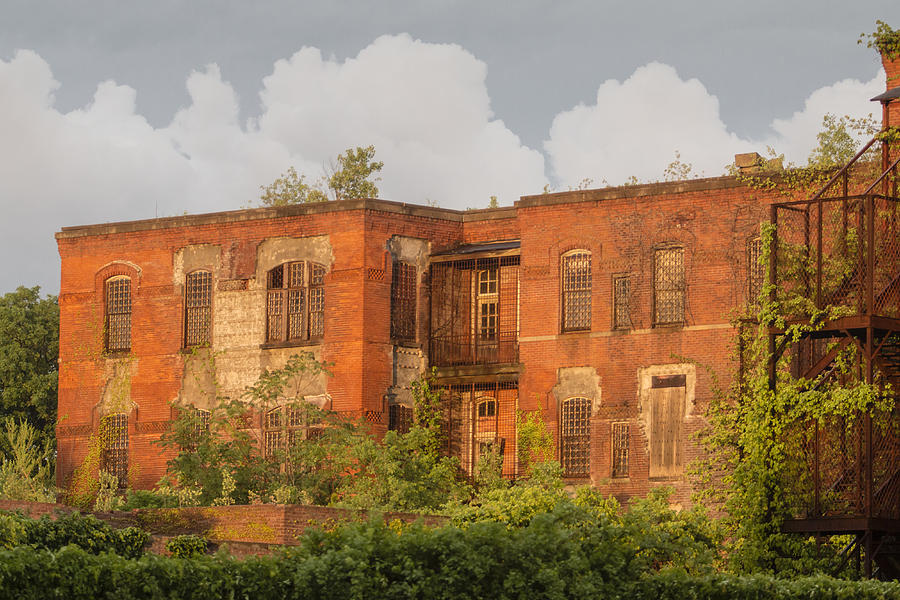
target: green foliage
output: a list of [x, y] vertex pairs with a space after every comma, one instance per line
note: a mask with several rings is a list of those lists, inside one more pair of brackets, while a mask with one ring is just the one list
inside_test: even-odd
[[871, 114], [863, 118], [854, 118], [847, 116], [838, 117], [828, 112], [823, 118], [822, 129], [817, 135], [818, 144], [809, 157], [807, 166], [822, 169], [831, 169], [842, 166], [851, 160], [856, 153], [862, 138], [867, 140], [877, 133], [881, 125], [875, 121]]
[[195, 558], [206, 554], [208, 547], [208, 542], [205, 538], [195, 535], [180, 535], [172, 538], [166, 542], [165, 548], [174, 558]]
[[0, 499], [43, 502], [56, 502], [56, 489], [53, 484], [53, 462], [54, 454], [53, 445], [40, 432], [25, 421], [18, 421], [8, 416], [3, 423], [3, 428], [0, 432], [0, 485]]
[[380, 179], [372, 176], [383, 169], [383, 161], [374, 161], [375, 147], [371, 146], [351, 148], [338, 155], [336, 164], [332, 165], [331, 174], [312, 185], [306, 183], [306, 176], [298, 173], [294, 167], [289, 167], [287, 171], [267, 186], [261, 186], [262, 194], [260, 198], [262, 206], [280, 206], [336, 200], [362, 198], [377, 198], [379, 193], [376, 182]]
[[11, 417], [28, 422], [39, 431], [43, 439], [51, 445], [55, 444], [54, 428], [56, 423], [59, 334], [59, 312], [56, 296], [40, 297], [39, 287], [30, 288], [20, 287], [16, 291], [0, 296], [0, 418]]
[[158, 490], [134, 490], [128, 489], [121, 510], [129, 510], [147, 508], [177, 508], [179, 504], [177, 496], [164, 493]]
[[542, 410], [528, 412], [522, 411], [517, 411], [517, 434], [519, 449], [519, 459], [525, 477], [531, 476], [532, 465], [544, 463], [553, 460], [555, 453], [555, 447], [552, 435], [546, 425]]
[[119, 483], [118, 479], [115, 475], [101, 470], [98, 474], [99, 482], [99, 487], [94, 506], [94, 510], [100, 512], [106, 512], [120, 510], [123, 504], [122, 500], [119, 493]]
[[497, 196], [491, 194], [487, 208], [491, 209], [495, 208], [499, 208], [499, 202]]
[[134, 527], [115, 529], [110, 525], [91, 516], [83, 516], [77, 513], [61, 515], [55, 520], [46, 515], [37, 520], [27, 518], [18, 514], [0, 514], [0, 546], [9, 548], [20, 545], [29, 545], [35, 548], [55, 551], [72, 544], [90, 553], [113, 552], [125, 558], [136, 558], [142, 555], [143, 549], [149, 538], [149, 534], [142, 530]]
[[876, 27], [874, 32], [868, 34], [864, 33], [860, 34], [858, 41], [859, 45], [865, 43], [868, 48], [873, 48], [890, 60], [894, 60], [900, 57], [900, 30], [894, 30], [885, 22], [880, 20], [876, 20]]

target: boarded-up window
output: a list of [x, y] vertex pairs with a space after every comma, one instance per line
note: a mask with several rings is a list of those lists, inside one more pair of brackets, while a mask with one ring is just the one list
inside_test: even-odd
[[123, 413], [109, 414], [101, 420], [99, 434], [101, 448], [99, 470], [114, 476], [118, 482], [119, 488], [124, 489], [128, 484], [128, 416]]
[[562, 307], [563, 331], [570, 331], [591, 330], [591, 299], [592, 289], [591, 252], [584, 250], [576, 250], [565, 254], [562, 258]]
[[748, 301], [754, 304], [757, 300], [765, 280], [764, 266], [760, 261], [762, 254], [762, 244], [760, 236], [749, 240], [747, 253], [748, 257]]
[[672, 477], [682, 474], [683, 457], [682, 444], [682, 426], [684, 418], [685, 404], [686, 379], [684, 375], [652, 376], [650, 396], [650, 477]]
[[409, 432], [413, 421], [413, 408], [398, 404], [389, 405], [389, 430], [396, 431], [402, 434]]
[[185, 324], [184, 329], [185, 335], [184, 346], [189, 347], [209, 346], [211, 339], [211, 309], [212, 287], [212, 274], [208, 271], [196, 271], [187, 275], [185, 283]]
[[629, 476], [629, 423], [612, 423], [612, 461], [611, 476], [614, 478], [624, 478]]
[[404, 262], [397, 261], [393, 262], [391, 289], [391, 338], [399, 342], [415, 343], [416, 339], [416, 289], [417, 271], [416, 267]]
[[658, 325], [683, 323], [685, 312], [685, 284], [684, 251], [682, 247], [668, 247], [657, 249], [654, 254], [654, 324]]
[[586, 398], [571, 398], [564, 401], [561, 406], [560, 433], [560, 460], [565, 477], [588, 477], [590, 473], [590, 427], [591, 401]]
[[131, 349], [131, 315], [132, 311], [131, 292], [131, 281], [129, 277], [120, 276], [108, 279], [105, 286], [106, 348], [110, 352], [125, 352]]
[[626, 275], [613, 277], [613, 301], [614, 309], [613, 311], [614, 321], [613, 325], [615, 329], [629, 329], [632, 327], [630, 302], [631, 286], [630, 278]]
[[273, 342], [307, 340], [315, 340], [321, 338], [324, 332], [324, 280], [325, 268], [315, 263], [303, 261], [282, 264], [268, 272], [267, 317], [266, 342]]

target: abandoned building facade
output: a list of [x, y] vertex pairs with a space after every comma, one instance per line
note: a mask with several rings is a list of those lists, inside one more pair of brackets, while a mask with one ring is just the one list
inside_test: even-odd
[[[448, 448], [470, 473], [481, 452], [491, 448], [502, 454], [504, 476], [518, 475], [517, 413], [541, 410], [568, 482], [591, 483], [622, 498], [644, 494], [655, 484], [676, 487], [676, 499], [688, 500], [685, 468], [700, 450], [693, 439], [713, 392], [712, 372], [726, 385], [735, 372], [733, 321], [754, 302], [766, 277], [760, 265], [760, 224], [767, 221], [777, 193], [746, 186], [738, 176], [525, 196], [509, 208], [462, 211], [364, 199], [65, 228], [56, 235], [61, 258], [58, 482], [62, 487], [89, 453], [89, 438], [105, 423], [113, 441], [98, 460], [138, 489], [152, 487], [164, 473], [169, 457], [155, 444], [180, 405], [207, 411], [219, 397], [239, 397], [264, 369], [280, 368], [292, 354], [305, 350], [331, 365], [332, 374], [304, 382], [303, 397], [322, 407], [366, 420], [376, 433], [409, 426], [413, 402], [410, 383], [432, 370], [447, 393]], [[287, 415], [259, 413], [250, 424], [264, 449], [277, 440], [265, 433]]]

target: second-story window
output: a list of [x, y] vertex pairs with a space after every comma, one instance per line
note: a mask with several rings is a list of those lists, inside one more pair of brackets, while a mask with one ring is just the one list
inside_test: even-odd
[[105, 286], [105, 349], [110, 352], [128, 352], [131, 348], [131, 315], [132, 311], [131, 292], [131, 279], [122, 275], [107, 280]]
[[498, 302], [499, 298], [498, 289], [498, 269], [492, 268], [478, 271], [477, 282], [477, 331], [480, 340], [497, 340], [498, 320]]
[[683, 247], [665, 247], [656, 249], [654, 253], [654, 277], [653, 282], [654, 304], [653, 325], [679, 324], [685, 321], [685, 282], [684, 251]]
[[184, 344], [185, 348], [207, 346], [211, 343], [211, 311], [212, 289], [212, 273], [208, 271], [196, 271], [187, 275], [185, 283], [185, 337]]
[[324, 332], [324, 282], [325, 268], [321, 265], [306, 261], [299, 261], [282, 264], [268, 272], [268, 278], [266, 342], [273, 342], [313, 340], [321, 339]]
[[591, 253], [586, 250], [574, 250], [562, 256], [562, 309], [563, 331], [574, 331], [591, 330], [591, 296], [592, 290]]
[[760, 261], [762, 254], [762, 243], [761, 238], [757, 236], [749, 241], [747, 250], [748, 260], [748, 298], [750, 303], [756, 303], [765, 281], [764, 265]]
[[416, 306], [417, 296], [416, 292], [417, 270], [415, 266], [404, 262], [394, 261], [392, 269], [391, 294], [391, 336], [393, 340], [400, 342], [414, 343], [416, 339]]
[[631, 282], [629, 276], [624, 275], [614, 277], [613, 282], [613, 325], [614, 329], [628, 329], [632, 328], [630, 299], [631, 293]]

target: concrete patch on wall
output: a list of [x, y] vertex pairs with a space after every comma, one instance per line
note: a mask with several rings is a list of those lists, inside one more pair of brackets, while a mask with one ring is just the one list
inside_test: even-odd
[[220, 279], [219, 264], [220, 249], [218, 245], [201, 244], [186, 246], [178, 249], [174, 254], [173, 263], [173, 285], [180, 287], [184, 285], [186, 275], [196, 270], [206, 270], [212, 272], [215, 280]]
[[430, 254], [430, 242], [423, 239], [394, 235], [388, 241], [387, 248], [393, 259], [414, 265], [417, 269], [418, 282], [420, 282], [423, 274], [427, 271], [428, 262], [428, 258]]
[[181, 388], [177, 398], [178, 405], [186, 406], [193, 406], [198, 409], [211, 410], [216, 404], [218, 390], [215, 357], [210, 349], [198, 349], [193, 352], [184, 356], [184, 364]]
[[286, 262], [305, 260], [310, 261], [323, 265], [327, 272], [331, 270], [334, 260], [333, 250], [327, 235], [298, 238], [290, 238], [282, 237], [266, 239], [258, 246], [257, 253], [256, 276], [252, 288], [264, 290], [267, 282], [266, 277], [267, 272], [277, 266]]
[[563, 401], [574, 397], [591, 399], [592, 411], [592, 416], [596, 414], [600, 406], [601, 394], [600, 377], [594, 367], [566, 367], [557, 369], [557, 383], [551, 390], [558, 407]]
[[106, 358], [104, 366], [104, 384], [101, 398], [96, 407], [97, 416], [101, 418], [109, 414], [122, 413], [129, 414], [135, 406], [131, 399], [131, 381], [137, 370], [138, 360], [134, 357], [124, 357], [122, 358]]
[[412, 391], [412, 383], [419, 378], [425, 371], [425, 360], [424, 353], [417, 348], [394, 346], [393, 351], [393, 365], [392, 384], [385, 393], [389, 404], [401, 404], [411, 408], [415, 405]]

